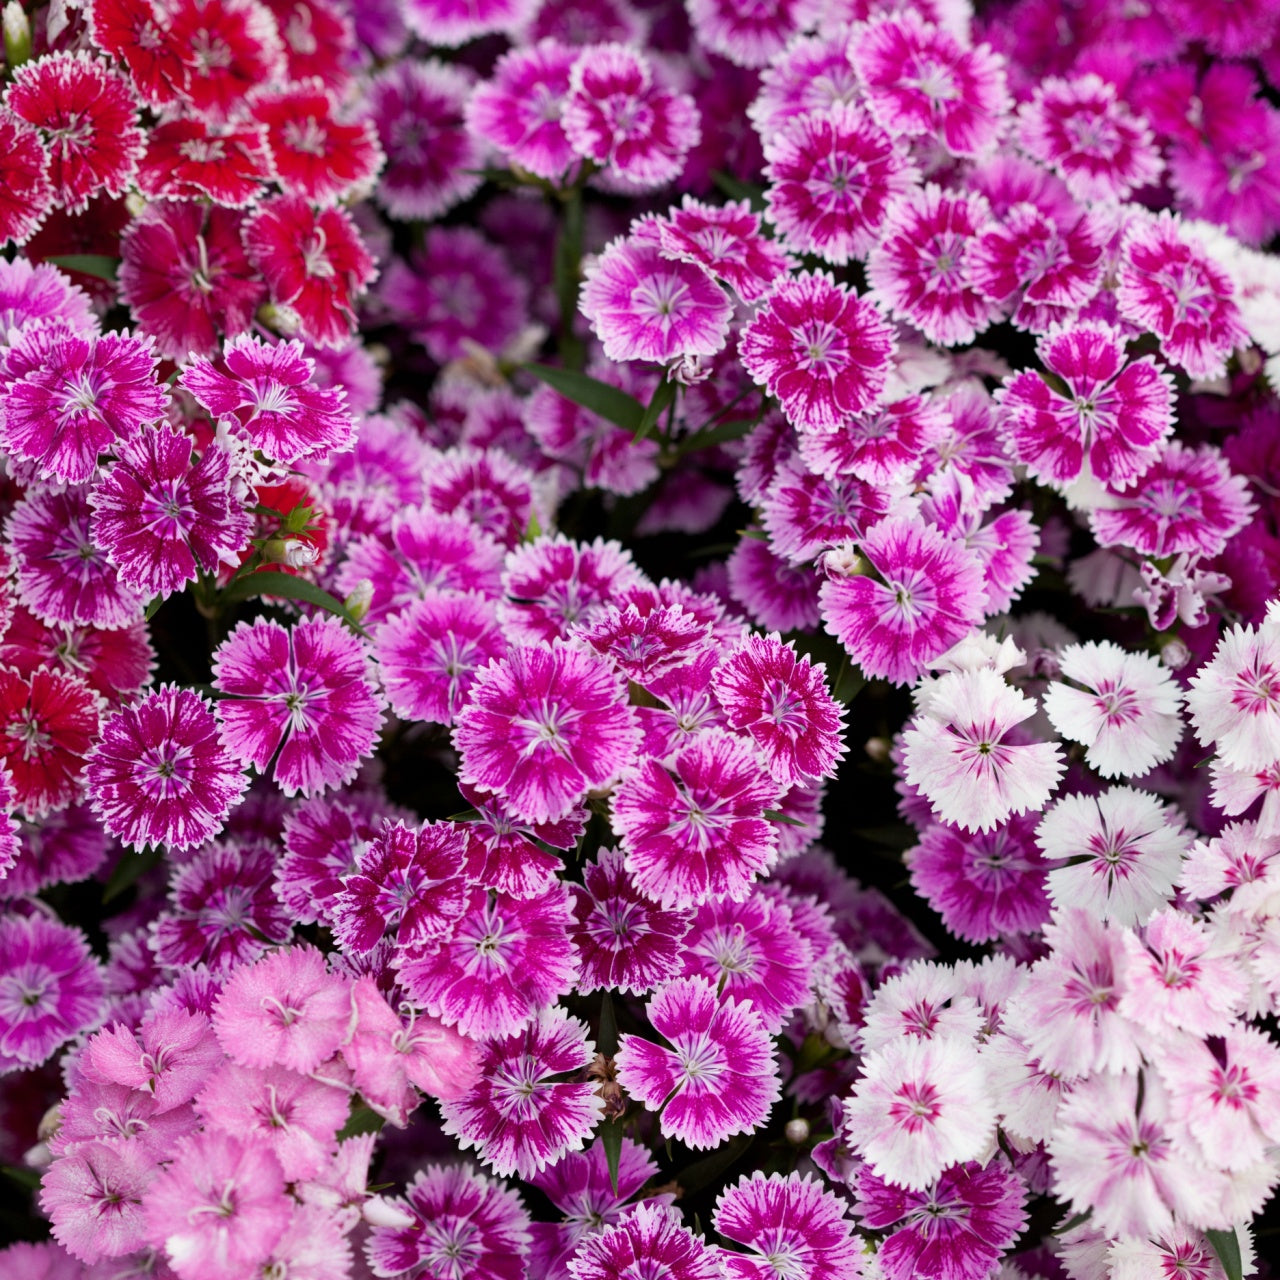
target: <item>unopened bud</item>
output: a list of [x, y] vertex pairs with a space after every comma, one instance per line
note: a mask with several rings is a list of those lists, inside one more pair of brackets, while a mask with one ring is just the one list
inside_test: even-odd
[[877, 736], [867, 740], [864, 747], [867, 756], [876, 763], [883, 763], [889, 760], [891, 748], [890, 740]]
[[358, 581], [353, 589], [344, 599], [344, 607], [352, 620], [358, 622], [368, 613], [373, 597], [373, 584], [371, 579], [365, 578]]
[[831, 548], [824, 552], [820, 559], [821, 571], [829, 578], [845, 578], [864, 575], [868, 571], [869, 565], [860, 555], [853, 544], [848, 542], [839, 546]]
[[810, 1126], [807, 1120], [800, 1118], [794, 1118], [787, 1123], [784, 1130], [787, 1141], [794, 1145], [798, 1146], [807, 1142], [810, 1136]]
[[314, 544], [293, 538], [272, 538], [262, 546], [262, 557], [264, 562], [284, 565], [295, 570], [300, 570], [308, 568], [315, 564], [319, 558], [319, 550]]
[[413, 1226], [418, 1222], [415, 1217], [393, 1204], [382, 1196], [375, 1195], [368, 1198], [361, 1207], [362, 1216], [366, 1222], [375, 1227], [402, 1230]]
[[29, 17], [17, 0], [11, 0], [4, 6], [2, 21], [5, 58], [10, 71], [26, 62], [32, 57], [32, 35]]
[[1175, 637], [1167, 641], [1161, 649], [1160, 656], [1162, 663], [1167, 667], [1173, 670], [1179, 670], [1191, 660], [1191, 653], [1189, 647], [1181, 640]]

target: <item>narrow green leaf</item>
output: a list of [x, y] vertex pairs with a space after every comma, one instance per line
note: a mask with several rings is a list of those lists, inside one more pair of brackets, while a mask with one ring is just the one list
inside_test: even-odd
[[804, 821], [789, 816], [777, 810], [768, 809], [764, 811], [763, 815], [766, 819], [788, 825], [803, 826], [805, 825]]
[[41, 1175], [37, 1170], [6, 1164], [1, 1167], [5, 1175], [13, 1181], [28, 1190], [33, 1191], [39, 1188], [41, 1181]]
[[618, 1120], [604, 1120], [600, 1127], [599, 1134], [601, 1143], [605, 1151], [612, 1192], [616, 1197], [618, 1193], [618, 1177], [623, 1135], [623, 1126]]
[[616, 1054], [618, 1046], [618, 1035], [616, 1017], [610, 994], [607, 990], [602, 993], [597, 1050], [606, 1057], [612, 1057]]
[[118, 259], [103, 255], [91, 254], [70, 254], [51, 257], [45, 260], [61, 269], [78, 272], [111, 282], [116, 280], [119, 263]]
[[103, 904], [111, 901], [129, 888], [140, 877], [159, 863], [163, 855], [162, 847], [153, 847], [143, 853], [135, 853], [126, 850], [115, 866], [104, 889], [103, 896]]
[[1060, 1236], [1070, 1231], [1083, 1224], [1090, 1219], [1093, 1210], [1089, 1209], [1075, 1215], [1059, 1227], [1055, 1228], [1051, 1234]]
[[765, 208], [764, 192], [761, 187], [746, 183], [721, 170], [714, 170], [711, 174], [712, 181], [716, 187], [731, 199], [748, 201], [753, 209], [759, 212]]
[[336, 1136], [339, 1141], [365, 1134], [380, 1132], [385, 1124], [384, 1118], [365, 1104], [358, 1103], [353, 1106], [346, 1124]]
[[1221, 1263], [1228, 1280], [1243, 1280], [1243, 1268], [1241, 1252], [1236, 1230], [1207, 1229], [1204, 1233]]
[[832, 691], [833, 698], [843, 705], [847, 705], [853, 701], [866, 685], [867, 681], [860, 668], [846, 660], [838, 675]]
[[149, 622], [153, 618], [165, 601], [166, 597], [158, 595], [149, 602], [144, 612], [144, 620]]
[[681, 441], [675, 452], [678, 457], [682, 457], [690, 453], [740, 439], [749, 433], [758, 421], [753, 418], [731, 420], [695, 433]]
[[521, 368], [560, 393], [564, 397], [604, 418], [615, 425], [632, 432], [637, 431], [646, 414], [646, 407], [633, 397], [618, 389], [582, 373], [535, 363], [525, 363]]
[[640, 422], [636, 429], [634, 439], [638, 441], [642, 440], [653, 430], [662, 414], [674, 401], [677, 389], [675, 382], [664, 380], [659, 384], [645, 409]]
[[344, 604], [329, 593], [306, 579], [278, 571], [265, 570], [236, 579], [220, 595], [225, 602], [236, 602], [259, 596], [295, 599], [310, 603], [339, 617], [359, 633], [364, 633], [350, 616]]

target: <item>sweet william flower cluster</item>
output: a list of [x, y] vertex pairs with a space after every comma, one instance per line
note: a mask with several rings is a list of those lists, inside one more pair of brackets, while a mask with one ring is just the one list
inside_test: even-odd
[[0, 1270], [16, 1280], [1061, 1280], [1243, 1280], [1267, 1251], [1253, 1227], [1280, 1179], [1280, 325], [1280, 19], [1268, 4], [670, 0], [97, 0], [29, 6], [6, 5], [0, 126], [0, 1161], [28, 1195]]

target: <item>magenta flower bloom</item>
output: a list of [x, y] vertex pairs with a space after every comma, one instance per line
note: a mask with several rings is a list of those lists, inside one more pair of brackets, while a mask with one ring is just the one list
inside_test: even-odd
[[670, 772], [658, 760], [644, 759], [613, 793], [610, 821], [626, 854], [626, 866], [640, 892], [665, 908], [686, 908], [723, 895], [738, 901], [746, 897], [757, 876], [768, 871], [776, 861], [778, 836], [773, 824], [763, 815], [779, 803], [783, 788], [761, 770], [759, 757], [745, 741], [719, 729], [707, 729], [677, 753]]
[[634, 710], [628, 705], [624, 681], [608, 661], [555, 640], [546, 648], [516, 647], [477, 676], [467, 704], [458, 713], [453, 741], [461, 756], [459, 776], [464, 783], [495, 793], [514, 817], [538, 823], [562, 819], [592, 790], [610, 786], [631, 762], [640, 738]]
[[985, 596], [982, 563], [961, 542], [913, 518], [891, 517], [877, 523], [863, 538], [858, 549], [878, 576], [863, 573], [850, 577], [832, 577], [822, 583], [819, 600], [825, 625], [870, 677], [884, 677], [896, 684], [912, 683], [931, 662], [963, 638], [983, 617]]
[[862, 1243], [846, 1217], [844, 1202], [812, 1176], [755, 1173], [725, 1190], [717, 1200], [713, 1223], [719, 1235], [749, 1249], [747, 1256], [726, 1250], [720, 1255], [731, 1280], [768, 1280], [792, 1274], [811, 1280], [856, 1280], [863, 1275]]
[[82, 933], [44, 915], [21, 916], [9, 914], [0, 917], [0, 1075], [13, 1070], [38, 1066], [66, 1041], [93, 1026], [104, 1013], [102, 975]]
[[844, 716], [827, 689], [825, 664], [812, 665], [807, 656], [797, 656], [793, 643], [783, 644], [777, 632], [767, 636], [752, 635], [717, 667], [710, 684], [732, 730], [747, 733], [761, 750], [773, 779], [785, 785], [809, 784], [820, 778], [833, 776], [845, 749], [841, 738]]
[[421, 1276], [457, 1274], [471, 1280], [525, 1280], [530, 1221], [516, 1192], [459, 1164], [448, 1166], [429, 1165], [418, 1173], [403, 1197], [389, 1200], [390, 1206], [412, 1220], [406, 1225], [374, 1226], [364, 1247], [374, 1276], [395, 1277], [411, 1271]]
[[712, 1149], [736, 1134], [751, 1132], [763, 1124], [781, 1093], [770, 1035], [750, 1004], [718, 1000], [714, 984], [702, 977], [678, 978], [660, 989], [645, 1008], [652, 1028], [672, 1045], [669, 1049], [632, 1034], [623, 1034], [616, 1057], [618, 1080], [630, 1095], [660, 1114], [661, 1133], [697, 1149]]
[[100, 454], [110, 451], [117, 439], [129, 439], [141, 425], [162, 418], [168, 401], [168, 391], [156, 383], [156, 357], [145, 341], [122, 332], [89, 338], [54, 327], [28, 330], [8, 352], [8, 383], [0, 400], [0, 444], [16, 458], [34, 463], [42, 477], [74, 484], [85, 483], [93, 474]]
[[701, 265], [665, 257], [658, 245], [633, 238], [621, 238], [611, 243], [587, 268], [579, 306], [602, 341], [606, 358], [618, 361], [635, 360], [666, 364], [693, 357], [710, 357], [721, 351], [727, 340], [733, 308], [727, 294]]
[[[829, 548], [860, 539], [864, 531], [888, 513], [892, 496], [883, 488], [852, 476], [830, 480], [814, 473], [800, 457], [792, 457], [780, 466], [760, 502], [762, 520], [773, 550], [797, 565], [813, 560]], [[805, 441], [826, 442], [838, 437], [805, 435]], [[880, 420], [884, 415], [873, 412], [871, 417]]]
[[751, 211], [748, 201], [731, 201], [721, 206], [711, 206], [686, 195], [681, 205], [673, 208], [657, 223], [662, 256], [698, 265], [729, 286], [745, 303], [759, 301], [789, 265], [789, 255], [761, 233], [759, 216]]
[[399, 981], [415, 1002], [465, 1036], [497, 1038], [515, 1035], [529, 1025], [539, 1009], [552, 1004], [573, 989], [578, 969], [576, 953], [568, 932], [573, 913], [567, 887], [558, 881], [545, 894], [521, 900], [473, 889], [465, 912], [451, 933], [432, 947], [400, 954], [396, 961]]
[[24, 244], [36, 231], [51, 209], [54, 193], [48, 174], [48, 156], [36, 130], [19, 119], [7, 113], [0, 117], [0, 246]]
[[331, 909], [333, 934], [344, 948], [363, 955], [372, 951], [388, 929], [394, 927], [399, 947], [430, 943], [450, 933], [467, 906], [468, 886], [462, 874], [469, 839], [463, 824], [429, 822], [415, 828], [402, 822], [385, 822], [376, 836], [356, 854], [356, 872], [343, 878], [341, 891], [336, 895]]
[[91, 337], [98, 333], [98, 323], [87, 294], [72, 284], [64, 273], [49, 263], [34, 264], [20, 255], [12, 261], [0, 264], [0, 331], [7, 335], [14, 330], [20, 331], [29, 325], [40, 327], [47, 323], [56, 328], [65, 329], [84, 337]]
[[865, 257], [878, 238], [890, 201], [911, 188], [917, 177], [906, 156], [881, 127], [858, 105], [835, 102], [828, 109], [797, 115], [776, 133], [765, 134], [765, 177], [771, 181], [765, 196], [770, 221], [776, 226], [786, 245], [797, 252], [815, 253], [825, 261], [840, 266]]
[[104, 722], [100, 739], [87, 761], [85, 775], [91, 802], [106, 831], [136, 850], [162, 845], [177, 850], [191, 848], [219, 834], [230, 811], [243, 796], [248, 780], [219, 741], [218, 725], [209, 702], [188, 689], [166, 684], [131, 707], [120, 709]]
[[1117, 272], [1116, 302], [1121, 316], [1160, 338], [1162, 353], [1173, 363], [1181, 366], [1193, 378], [1215, 378], [1224, 373], [1228, 357], [1235, 348], [1248, 342], [1230, 277], [1173, 214], [1165, 213], [1155, 217], [1135, 218], [1126, 231]]
[[571, 633], [574, 639], [613, 661], [629, 680], [648, 686], [655, 680], [694, 661], [712, 643], [710, 625], [678, 604], [662, 604], [655, 592], [632, 592], [629, 603], [607, 606], [595, 613], [589, 622], [575, 627]]
[[533, 472], [510, 458], [501, 448], [464, 445], [442, 454], [432, 468], [426, 491], [427, 504], [443, 514], [460, 514], [508, 548], [520, 543], [541, 503], [535, 501]]
[[371, 754], [382, 719], [382, 704], [375, 685], [370, 662], [361, 643], [338, 619], [329, 616], [299, 621], [290, 630], [273, 621], [241, 622], [214, 654], [214, 685], [223, 696], [216, 705], [224, 744], [234, 758], [264, 771], [274, 758], [273, 777], [286, 795], [310, 795], [352, 780], [362, 759]]
[[555, 1163], [567, 1152], [581, 1150], [603, 1113], [604, 1100], [595, 1093], [595, 1082], [564, 1077], [581, 1075], [592, 1060], [594, 1046], [587, 1038], [587, 1027], [557, 1007], [542, 1009], [525, 1031], [507, 1038], [488, 1041], [482, 1056], [480, 1081], [461, 1099], [440, 1104], [445, 1132], [457, 1138], [461, 1150], [476, 1148], [479, 1158], [501, 1176], [515, 1174], [526, 1180]]
[[730, 593], [760, 627], [781, 632], [814, 629], [820, 621], [819, 596], [821, 581], [810, 566], [796, 566], [775, 551], [756, 531], [744, 533], [730, 556], [726, 566]]
[[627, 193], [657, 188], [677, 177], [683, 168], [686, 154], [699, 142], [701, 131], [698, 111], [690, 95], [668, 91], [654, 84], [651, 65], [640, 53], [619, 43], [590, 46], [581, 51], [570, 72], [570, 91], [561, 116], [562, 127], [575, 153], [603, 167], [607, 177]]
[[763, 6], [748, 0], [690, 0], [689, 15], [695, 36], [704, 48], [725, 58], [738, 66], [754, 68], [766, 66], [785, 46], [799, 25], [797, 15], [802, 6], [798, 0], [783, 0], [779, 3]]
[[1161, 372], [1151, 357], [1128, 362], [1122, 333], [1103, 323], [1080, 323], [1040, 339], [1036, 351], [1046, 368], [1058, 381], [1053, 385], [1035, 370], [1025, 370], [1008, 378], [999, 395], [1013, 452], [1035, 477], [1062, 488], [1087, 474], [1119, 490], [1131, 487], [1157, 459], [1160, 443], [1172, 432], [1174, 416], [1171, 376]]
[[193, 466], [191, 438], [164, 424], [157, 428], [146, 427], [116, 448], [116, 458], [90, 492], [91, 534], [116, 568], [123, 583], [147, 597], [166, 597], [197, 578], [198, 571], [213, 574], [222, 564], [237, 565], [253, 531], [253, 519], [233, 494], [232, 462], [229, 453], [212, 442]]
[[906, 1190], [887, 1181], [865, 1164], [858, 1172], [855, 1188], [857, 1199], [855, 1211], [866, 1227], [876, 1231], [896, 1227], [881, 1243], [876, 1256], [887, 1280], [912, 1280], [919, 1276], [946, 1276], [950, 1280], [985, 1280], [1026, 1224], [1026, 1185], [1004, 1160], [996, 1159], [984, 1168], [971, 1161], [946, 1170], [929, 1188]]
[[302, 344], [294, 340], [269, 345], [254, 335], [247, 334], [227, 341], [223, 354], [224, 373], [207, 360], [194, 360], [179, 381], [215, 418], [232, 417], [253, 448], [284, 465], [348, 448], [354, 437], [354, 423], [344, 404], [345, 394], [340, 388], [320, 390], [314, 382], [314, 361], [304, 355]]
[[1025, 152], [1061, 176], [1073, 196], [1082, 201], [1124, 201], [1137, 189], [1156, 183], [1164, 168], [1153, 135], [1142, 118], [1134, 116], [1118, 96], [1115, 85], [1092, 73], [1065, 79], [1050, 76], [1037, 86], [1033, 96], [1019, 111], [1018, 138]]
[[580, 956], [581, 972], [576, 989], [583, 995], [602, 988], [643, 995], [682, 973], [683, 940], [691, 922], [690, 912], [668, 911], [654, 905], [637, 891], [625, 869], [622, 852], [603, 848], [594, 862], [583, 865], [583, 885], [571, 885], [576, 919], [571, 936]]
[[724, 1274], [719, 1255], [682, 1225], [678, 1210], [645, 1200], [617, 1225], [588, 1236], [568, 1263], [568, 1271], [573, 1280], [629, 1280], [631, 1276], [646, 1275], [662, 1276], [664, 1280], [722, 1280]]
[[147, 1188], [143, 1202], [149, 1239], [162, 1243], [180, 1280], [227, 1280], [250, 1273], [265, 1261], [287, 1226], [291, 1209], [280, 1164], [271, 1149], [259, 1139], [246, 1141], [222, 1130], [211, 1129], [179, 1142], [172, 1162]]
[[564, 869], [561, 859], [544, 848], [544, 844], [563, 849], [573, 849], [585, 830], [589, 814], [583, 808], [574, 809], [567, 818], [554, 823], [528, 823], [512, 818], [491, 795], [463, 784], [459, 789], [473, 803], [478, 816], [465, 823], [467, 844], [466, 875], [474, 883], [517, 898], [537, 897], [547, 892]]
[[925, 21], [916, 11], [909, 10], [886, 17], [880, 15], [854, 32], [848, 56], [866, 88], [868, 108], [890, 134], [914, 137], [932, 135], [954, 156], [972, 157], [990, 149], [1001, 135], [1010, 101], [1006, 86], [1003, 59], [984, 44], [966, 47], [949, 31]]
[[580, 50], [549, 37], [532, 46], [510, 49], [495, 62], [491, 79], [477, 87], [466, 102], [466, 122], [471, 133], [503, 153], [510, 164], [553, 182], [563, 177], [576, 158], [559, 120], [570, 89], [570, 72]]
[[778, 398], [788, 419], [800, 429], [827, 432], [835, 430], [846, 416], [871, 408], [881, 397], [896, 345], [892, 328], [871, 303], [836, 282], [828, 272], [804, 272], [781, 281], [765, 299], [755, 317], [743, 328], [739, 348], [741, 362], [754, 381]]
[[[118, 1139], [85, 1141], [53, 1162], [43, 1177], [39, 1205], [51, 1221], [54, 1238], [75, 1258], [90, 1264], [121, 1257], [143, 1248], [150, 1240], [142, 1205], [143, 1198], [157, 1170], [155, 1155], [139, 1142]], [[60, 1280], [61, 1271], [34, 1272], [31, 1280]], [[66, 1280], [85, 1274], [78, 1267]]]
[[[900, 484], [927, 465], [927, 451], [943, 443], [950, 417], [943, 405], [923, 395], [913, 394], [844, 420], [834, 432], [822, 435], [805, 433], [799, 439], [799, 457], [811, 472], [831, 480], [852, 476], [872, 487], [872, 496], [860, 504], [884, 515], [890, 509], [894, 495], [887, 487]], [[867, 515], [860, 514], [863, 526], [876, 522]]]

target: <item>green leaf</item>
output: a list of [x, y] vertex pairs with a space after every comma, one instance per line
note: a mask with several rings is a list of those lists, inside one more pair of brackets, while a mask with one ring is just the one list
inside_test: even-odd
[[111, 282], [116, 281], [119, 264], [119, 259], [97, 254], [70, 254], [50, 257], [45, 260], [49, 263], [65, 270], [78, 272]]
[[853, 701], [866, 685], [867, 681], [861, 670], [846, 659], [838, 675], [832, 690], [832, 695], [835, 700], [843, 705], [847, 705]]
[[150, 622], [159, 610], [161, 606], [165, 603], [166, 597], [158, 595], [149, 602], [144, 612], [144, 620]]
[[1204, 1233], [1221, 1263], [1228, 1280], [1243, 1280], [1243, 1270], [1242, 1259], [1238, 1236], [1235, 1230], [1208, 1229]]
[[618, 1120], [607, 1120], [602, 1122], [599, 1132], [600, 1140], [606, 1155], [612, 1193], [618, 1196], [618, 1176], [623, 1135], [623, 1126]]
[[762, 211], [765, 207], [764, 191], [761, 187], [746, 183], [721, 170], [714, 170], [711, 174], [712, 181], [716, 187], [732, 200], [747, 200], [756, 212]]
[[689, 453], [712, 447], [739, 439], [748, 434], [757, 423], [757, 418], [749, 419], [734, 419], [700, 431], [684, 439], [675, 450], [676, 457], [683, 457]]
[[791, 817], [777, 810], [768, 809], [762, 814], [766, 819], [788, 825], [802, 826], [806, 825], [803, 820]]
[[157, 846], [141, 853], [134, 853], [126, 850], [114, 868], [104, 889], [103, 896], [103, 904], [111, 901], [129, 888], [140, 877], [159, 863], [163, 855], [162, 847]]
[[677, 387], [675, 383], [664, 379], [655, 390], [651, 399], [645, 409], [634, 436], [635, 441], [643, 440], [653, 429], [662, 414], [674, 401], [676, 395]]
[[534, 363], [526, 363], [520, 367], [573, 402], [597, 414], [608, 421], [630, 432], [637, 432], [644, 418], [647, 408], [633, 397], [622, 391], [587, 375], [570, 370]]
[[1056, 1235], [1062, 1235], [1083, 1224], [1090, 1219], [1092, 1210], [1088, 1209], [1075, 1215], [1059, 1227], [1055, 1228], [1051, 1234]]
[[364, 1103], [358, 1103], [352, 1106], [347, 1123], [337, 1135], [338, 1141], [365, 1134], [380, 1132], [385, 1124], [384, 1118]]
[[310, 603], [339, 617], [358, 633], [364, 635], [363, 629], [352, 619], [343, 603], [326, 591], [306, 579], [279, 571], [265, 570], [236, 579], [220, 595], [225, 602], [236, 602], [259, 596], [295, 599]]
[[33, 1191], [39, 1188], [41, 1181], [41, 1174], [36, 1170], [6, 1164], [1, 1167], [5, 1175], [28, 1190]]
[[616, 1054], [618, 1046], [618, 1035], [616, 1017], [610, 994], [607, 990], [602, 993], [597, 1050], [606, 1057], [612, 1057]]

